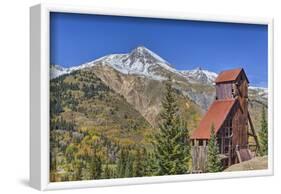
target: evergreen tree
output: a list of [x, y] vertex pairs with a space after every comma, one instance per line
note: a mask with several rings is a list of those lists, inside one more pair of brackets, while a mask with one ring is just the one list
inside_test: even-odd
[[133, 169], [133, 165], [134, 159], [132, 155], [131, 153], [130, 155], [129, 151], [127, 155], [128, 155], [126, 162], [125, 171], [124, 177], [133, 177], [134, 174]]
[[117, 163], [117, 177], [121, 178], [128, 177], [133, 177], [134, 175], [134, 158], [132, 154], [132, 153], [129, 152], [128, 148], [122, 148], [120, 152], [119, 157]]
[[261, 125], [261, 129], [259, 133], [259, 135], [261, 146], [260, 154], [263, 156], [263, 155], [267, 155], [268, 153], [268, 125], [265, 112], [265, 108], [263, 106], [262, 112]]
[[157, 163], [157, 175], [165, 175], [182, 174], [187, 172], [188, 168], [187, 162], [190, 156], [188, 143], [187, 136], [188, 138], [187, 130], [181, 125], [178, 113], [178, 109], [176, 100], [171, 83], [171, 79], [170, 78], [166, 84], [166, 93], [162, 102], [162, 108], [161, 117], [162, 121], [159, 127], [160, 131], [155, 137], [154, 145], [155, 149], [155, 155]]
[[126, 161], [126, 151], [122, 148], [121, 147], [121, 151], [120, 151], [117, 163], [117, 175], [120, 179], [121, 178], [125, 177]]
[[144, 164], [146, 160], [146, 151], [144, 147], [142, 150], [138, 149], [136, 151], [136, 158], [134, 164], [134, 177], [140, 177], [145, 175], [145, 168]]
[[152, 176], [157, 175], [157, 164], [155, 155], [152, 151], [152, 153], [148, 153], [147, 156], [147, 158], [145, 162], [145, 175], [148, 176]]
[[212, 124], [211, 129], [211, 134], [210, 139], [208, 145], [207, 163], [207, 171], [210, 172], [220, 172], [222, 170], [222, 166], [219, 157], [219, 150], [216, 139], [216, 135], [214, 129], [214, 124]]

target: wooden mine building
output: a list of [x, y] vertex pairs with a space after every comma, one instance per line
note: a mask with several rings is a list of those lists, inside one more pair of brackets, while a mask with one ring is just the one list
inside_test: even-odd
[[253, 136], [256, 143], [255, 147], [259, 150], [259, 146], [257, 138], [248, 109], [248, 89], [249, 81], [244, 70], [241, 68], [221, 72], [215, 80], [216, 98], [207, 111], [200, 123], [198, 128], [194, 131], [191, 137], [193, 147], [192, 152], [193, 172], [205, 172], [207, 159], [208, 141], [210, 138], [211, 126], [214, 125], [214, 129], [217, 139], [219, 150], [220, 157], [224, 168], [233, 164], [251, 159], [252, 154], [249, 148], [249, 144], [248, 139], [249, 135]]

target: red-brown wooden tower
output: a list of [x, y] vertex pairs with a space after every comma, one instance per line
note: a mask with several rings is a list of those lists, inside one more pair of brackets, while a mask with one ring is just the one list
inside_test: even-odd
[[[250, 159], [252, 155], [249, 149], [248, 136], [251, 135], [255, 138], [257, 148], [259, 149], [259, 145], [248, 110], [248, 89], [249, 81], [244, 70], [242, 68], [236, 69], [224, 71], [219, 74], [215, 81], [216, 94], [216, 98], [204, 116], [200, 123], [198, 128], [194, 131], [191, 137], [193, 144], [192, 156], [193, 162], [193, 171], [205, 171], [205, 166], [207, 159], [207, 148], [210, 137], [211, 126], [214, 125], [220, 156], [224, 166], [226, 167], [232, 164]], [[247, 130], [251, 128], [251, 131]]]

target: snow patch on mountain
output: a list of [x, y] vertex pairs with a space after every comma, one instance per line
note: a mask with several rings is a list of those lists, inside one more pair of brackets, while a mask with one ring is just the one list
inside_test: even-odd
[[268, 88], [262, 87], [249, 86], [249, 89], [254, 91], [261, 97], [267, 97], [268, 95]]
[[214, 83], [214, 81], [218, 75], [217, 73], [206, 70], [204, 70], [199, 67], [198, 68], [191, 70], [186, 70], [180, 71], [181, 74], [190, 81], [194, 83], [206, 84], [210, 85]]
[[65, 68], [58, 65], [51, 65], [50, 68], [50, 78], [53, 79], [62, 75], [67, 74], [68, 74], [70, 70], [69, 68]]

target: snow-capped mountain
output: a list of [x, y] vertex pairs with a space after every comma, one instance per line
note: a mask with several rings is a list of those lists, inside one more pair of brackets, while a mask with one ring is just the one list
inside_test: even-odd
[[112, 67], [118, 71], [124, 74], [133, 74], [146, 76], [152, 79], [165, 79], [165, 77], [161, 76], [159, 72], [155, 70], [161, 68], [174, 73], [178, 73], [176, 69], [172, 68], [169, 63], [159, 56], [148, 49], [142, 46], [136, 48], [127, 54], [114, 54], [108, 55], [93, 61], [83, 64], [79, 66], [68, 68], [61, 67], [57, 65], [51, 65], [51, 79], [59, 76], [65, 74], [70, 73], [73, 71], [97, 65], [108, 65]]
[[[104, 66], [108, 66], [113, 68], [119, 72], [123, 74], [137, 75], [146, 77], [150, 79], [157, 80], [166, 80], [168, 75], [175, 75], [191, 83], [195, 83], [207, 85], [213, 85], [214, 81], [218, 75], [217, 73], [206, 70], [199, 67], [195, 69], [191, 70], [177, 70], [171, 66], [168, 62], [150, 50], [143, 46], [139, 46], [131, 51], [130, 53], [120, 54], [110, 54], [90, 62], [81, 65], [68, 68], [63, 67], [58, 65], [51, 65], [50, 71], [50, 75], [51, 79], [55, 78], [62, 75], [70, 73], [77, 70], [91, 67], [100, 65]], [[250, 89], [261, 96], [268, 96], [267, 88], [254, 87], [250, 87]]]
[[159, 56], [148, 49], [142, 46], [138, 47], [133, 50], [128, 54], [114, 54], [103, 57], [94, 61], [93, 64], [97, 64], [108, 65], [112, 67], [118, 71], [124, 74], [129, 74], [142, 75], [150, 78], [153, 79], [159, 80], [160, 79], [165, 79], [165, 77], [162, 77], [158, 71], [157, 73], [157, 69], [162, 68], [166, 70], [174, 73], [178, 73], [176, 69], [172, 68], [169, 63]]
[[188, 70], [180, 71], [180, 73], [190, 81], [196, 83], [206, 84], [210, 85], [213, 84], [214, 81], [218, 75], [217, 73], [211, 72], [207, 70], [204, 70], [199, 67], [193, 70]]
[[193, 70], [189, 70], [179, 71], [175, 69], [165, 60], [158, 55], [146, 48], [142, 46], [133, 49], [129, 54], [113, 54], [105, 56], [93, 61], [83, 64], [79, 66], [75, 66], [70, 68], [66, 68], [56, 65], [51, 65], [51, 79], [55, 78], [61, 75], [70, 73], [73, 71], [97, 65], [107, 65], [112, 67], [118, 71], [124, 74], [141, 75], [147, 77], [151, 79], [160, 80], [167, 79], [167, 73], [172, 73], [184, 78], [193, 83], [212, 84], [217, 75], [216, 73], [205, 70], [198, 68]]

